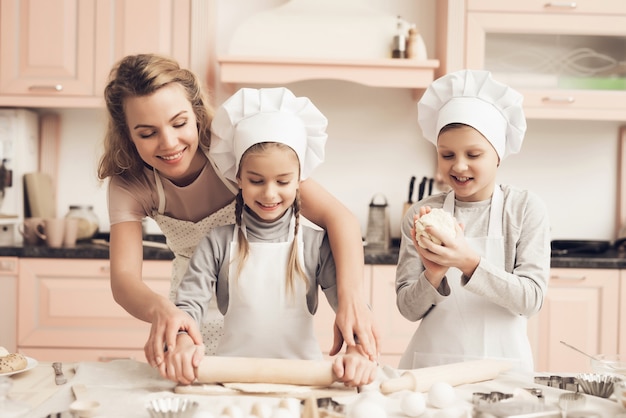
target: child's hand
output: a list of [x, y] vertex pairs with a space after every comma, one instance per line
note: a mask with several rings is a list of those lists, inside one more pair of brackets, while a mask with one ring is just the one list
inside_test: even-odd
[[337, 378], [347, 386], [352, 387], [357, 387], [371, 383], [376, 378], [377, 368], [377, 363], [372, 361], [365, 355], [360, 352], [358, 346], [353, 346], [346, 349], [346, 354], [335, 357], [333, 364], [333, 372]]
[[178, 383], [186, 385], [193, 383], [196, 378], [195, 371], [203, 357], [205, 349], [203, 344], [195, 345], [190, 336], [185, 333], [181, 333], [177, 337], [175, 348], [171, 351], [168, 351], [165, 356], [164, 368], [159, 368], [160, 372], [163, 377]]
[[[436, 228], [428, 227], [426, 231], [441, 241], [440, 245], [436, 244], [432, 241], [427, 239], [420, 239], [421, 248], [418, 243], [418, 250], [426, 268], [438, 272], [444, 268], [455, 267], [461, 270], [466, 277], [471, 277], [473, 273], [480, 261], [480, 257], [469, 244], [465, 238], [464, 233], [464, 226], [456, 224], [456, 236], [454, 237], [439, 233]], [[426, 260], [429, 263], [427, 268]]]
[[[428, 243], [435, 245], [432, 241], [424, 237], [420, 237], [422, 245], [419, 244], [416, 235], [415, 225], [411, 230], [411, 234], [414, 246], [420, 256], [422, 263], [424, 266], [426, 277], [433, 286], [433, 287], [438, 288], [449, 267], [438, 263], [432, 259], [431, 253], [428, 247]], [[414, 215], [413, 226], [418, 219], [431, 211], [431, 206], [421, 206], [419, 214]], [[438, 237], [435, 232], [433, 235]]]

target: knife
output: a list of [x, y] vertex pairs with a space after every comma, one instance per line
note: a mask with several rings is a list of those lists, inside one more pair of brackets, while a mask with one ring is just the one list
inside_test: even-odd
[[430, 178], [429, 181], [428, 190], [428, 194], [429, 196], [432, 195], [433, 190], [434, 178]]
[[423, 177], [419, 186], [418, 199], [418, 201], [422, 200], [422, 199], [424, 196], [425, 189], [427, 180], [429, 179], [427, 177]]
[[412, 202], [412, 196], [414, 191], [414, 187], [416, 179], [415, 175], [414, 177], [413, 175], [410, 180], [409, 190], [407, 203], [411, 204]]
[[63, 373], [62, 368], [62, 363], [58, 362], [53, 362], [52, 365], [55, 375], [55, 381], [56, 385], [61, 385], [66, 384], [67, 380]]

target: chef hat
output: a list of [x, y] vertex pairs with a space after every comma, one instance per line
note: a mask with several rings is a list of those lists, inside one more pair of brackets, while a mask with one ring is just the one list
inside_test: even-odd
[[520, 151], [526, 128], [526, 122], [522, 106], [523, 96], [508, 86], [492, 79], [490, 71], [480, 70], [460, 70], [446, 75], [434, 81], [425, 92], [418, 104], [418, 120], [425, 138], [437, 145], [438, 135], [442, 128], [451, 123], [460, 123], [468, 125], [479, 131], [493, 146], [501, 160], [505, 157]]
[[290, 146], [296, 153], [300, 163], [301, 179], [306, 179], [317, 166], [324, 160], [325, 151], [327, 119], [307, 97], [297, 97], [288, 89], [280, 87], [258, 89], [242, 88], [222, 104], [217, 110], [211, 126], [212, 135], [210, 153], [216, 164], [226, 178], [235, 181], [241, 158], [245, 151], [253, 145], [262, 142], [278, 142]]

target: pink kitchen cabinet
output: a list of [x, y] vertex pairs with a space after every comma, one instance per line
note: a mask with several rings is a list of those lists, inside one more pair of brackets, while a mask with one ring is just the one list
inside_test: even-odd
[[619, 0], [582, 0], [574, 2], [549, 2], [536, 0], [521, 2], [513, 0], [494, 1], [484, 0], [446, 0], [437, 3], [438, 33], [437, 45], [438, 55], [442, 63], [440, 75], [463, 68], [486, 69], [492, 72], [494, 77], [518, 89], [524, 96], [524, 107], [527, 118], [548, 119], [623, 120], [626, 106], [626, 80], [620, 65], [626, 58], [626, 3]]
[[[148, 336], [150, 325], [132, 317], [114, 301], [110, 288], [108, 260], [23, 258], [19, 260], [18, 290], [17, 341], [19, 352], [42, 361], [74, 361], [81, 360], [98, 361], [121, 357], [144, 360], [143, 348]], [[171, 261], [151, 260], [143, 263], [143, 280], [155, 291], [167, 297], [170, 285]]]
[[[364, 290], [366, 298], [372, 309], [373, 315], [379, 331], [382, 345], [379, 362], [396, 368], [404, 351], [418, 324], [408, 321], [401, 315], [396, 306], [395, 285], [395, 279], [396, 265], [366, 265], [364, 276]], [[326, 301], [324, 296], [320, 294], [320, 304], [315, 319], [317, 336], [323, 352], [328, 353], [333, 341], [332, 326], [335, 319], [334, 313]]]
[[10, 352], [15, 352], [17, 345], [17, 298], [18, 262], [18, 258], [14, 257], [3, 257], [0, 257], [0, 346], [4, 347]]
[[39, 107], [103, 107], [102, 93], [111, 66], [121, 57], [129, 53], [152, 52], [171, 55], [180, 61], [181, 65], [188, 66], [190, 51], [190, 0], [3, 0], [0, 5], [0, 106]]
[[619, 318], [617, 323], [619, 327], [618, 330], [619, 339], [618, 348], [619, 348], [618, 353], [623, 357], [621, 358], [626, 358], [626, 271], [622, 270], [620, 272], [620, 295], [619, 314]]
[[419, 322], [412, 322], [403, 317], [399, 311], [396, 304], [396, 293], [395, 289], [396, 265], [373, 265], [372, 270], [371, 301], [371, 306], [375, 316], [382, 342], [380, 363], [389, 365], [393, 367], [397, 367], [401, 357], [409, 343], [415, 331], [419, 325]]
[[611, 269], [593, 269], [553, 268], [551, 272], [551, 276], [548, 293], [543, 307], [538, 315], [531, 319], [529, 328], [534, 347], [535, 361], [535, 369], [539, 372], [591, 372], [589, 358], [559, 343], [561, 340], [590, 354], [614, 354], [618, 352], [618, 341], [620, 301], [620, 271]]
[[[332, 345], [334, 336], [333, 333], [333, 328], [336, 316], [335, 313], [328, 303], [324, 294], [320, 291], [318, 295], [318, 309], [314, 317], [314, 328], [318, 342], [323, 353], [327, 355]], [[370, 293], [372, 265], [365, 265], [364, 270], [364, 277], [363, 288], [364, 296], [369, 304], [370, 298]]]

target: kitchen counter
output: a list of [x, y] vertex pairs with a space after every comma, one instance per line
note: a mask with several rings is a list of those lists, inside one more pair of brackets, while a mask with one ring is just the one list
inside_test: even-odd
[[[99, 417], [149, 417], [145, 404], [149, 399], [178, 397], [189, 398], [199, 403], [201, 411], [208, 412], [217, 417], [228, 407], [237, 407], [249, 411], [253, 405], [261, 403], [276, 407], [285, 395], [267, 393], [262, 396], [254, 396], [216, 385], [201, 385], [205, 389], [214, 389], [203, 394], [189, 393], [178, 393], [173, 382], [161, 378], [156, 370], [143, 363], [131, 360], [115, 360], [107, 363], [84, 362], [63, 365], [68, 379], [66, 384], [59, 386], [54, 385], [54, 374], [50, 363], [44, 362], [31, 370], [12, 376], [14, 384], [9, 394], [10, 398], [29, 405], [31, 411], [27, 416], [37, 418], [68, 409], [70, 403], [74, 400], [71, 389], [74, 384], [85, 384], [88, 398], [100, 402]], [[478, 392], [483, 393], [500, 392], [513, 395], [528, 402], [539, 402], [525, 388], [541, 389], [546, 406], [557, 408], [558, 397], [566, 391], [534, 383], [533, 376], [504, 372], [495, 379], [482, 382], [456, 386], [453, 397], [444, 409], [438, 409], [428, 404], [425, 416], [467, 416], [472, 407], [473, 393]], [[389, 418], [406, 417], [401, 408], [401, 400], [409, 393], [405, 391], [384, 395], [378, 390], [378, 384], [399, 371], [385, 366], [380, 371], [377, 381], [363, 388], [360, 395], [350, 391], [332, 396], [335, 401], [347, 407], [364, 397], [382, 407]], [[602, 417], [614, 417], [626, 411], [612, 399], [604, 399], [585, 395], [586, 402], [583, 410], [596, 412]], [[297, 388], [289, 396], [302, 399], [309, 397], [305, 388]], [[428, 393], [423, 395], [428, 401]]]
[[[109, 259], [109, 248], [105, 237], [96, 237], [96, 241], [78, 242], [75, 248], [50, 248], [46, 246], [0, 246], [0, 256], [9, 256], [27, 258], [67, 258], [90, 259]], [[603, 253], [597, 254], [578, 254], [553, 256], [551, 260], [551, 267], [558, 268], [620, 269], [626, 269], [626, 252], [611, 249]], [[163, 236], [159, 235], [149, 235], [144, 242], [144, 260], [170, 260], [174, 258], [173, 253], [165, 246]], [[369, 250], [365, 245], [364, 250], [366, 264], [386, 265], [397, 265], [399, 248], [399, 243], [395, 242], [388, 250]]]

